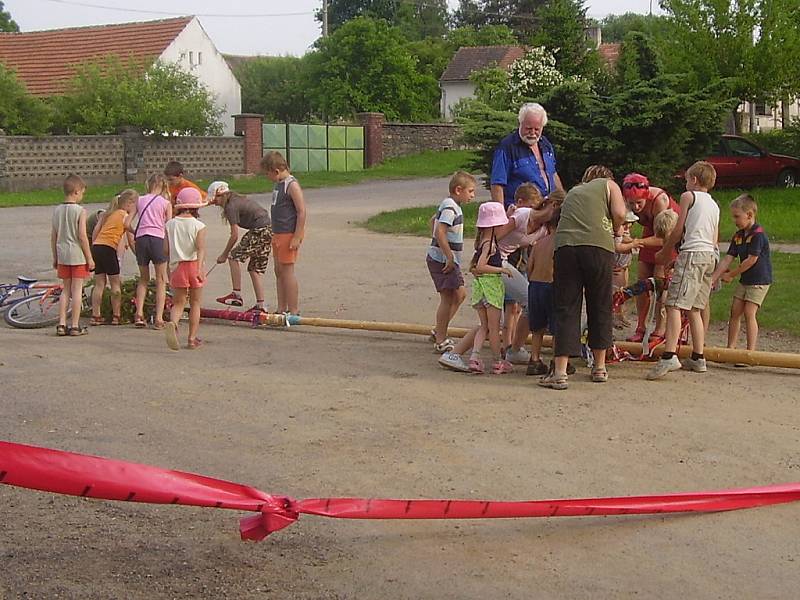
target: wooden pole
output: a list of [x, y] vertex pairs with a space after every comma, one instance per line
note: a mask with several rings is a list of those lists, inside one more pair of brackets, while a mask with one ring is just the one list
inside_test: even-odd
[[[365, 321], [289, 316], [289, 326], [295, 325], [407, 334], [430, 336], [431, 326], [415, 324], [391, 322]], [[800, 369], [800, 354], [757, 351], [711, 347], [706, 347], [704, 353], [707, 360], [723, 363], [740, 363], [750, 365]], [[240, 311], [201, 309], [202, 317], [247, 321], [252, 322], [254, 318]], [[263, 314], [258, 318], [261, 324], [276, 326], [286, 326], [286, 317], [281, 314]], [[637, 356], [642, 354], [642, 344], [627, 342], [615, 342], [618, 348]], [[463, 328], [449, 328], [448, 333], [449, 337], [462, 338], [472, 330]], [[682, 358], [690, 355], [691, 349], [685, 346], [681, 346], [678, 353]], [[552, 336], [544, 336], [543, 347], [552, 347]], [[654, 356], [659, 356], [664, 349], [660, 348], [654, 351]]]

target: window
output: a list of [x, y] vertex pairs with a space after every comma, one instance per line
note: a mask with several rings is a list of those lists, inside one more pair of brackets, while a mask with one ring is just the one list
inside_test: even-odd
[[755, 110], [756, 114], [761, 115], [765, 115], [772, 116], [772, 107], [770, 107], [764, 102], [755, 102]]
[[732, 156], [757, 157], [761, 157], [761, 150], [752, 144], [742, 139], [736, 138], [727, 138], [727, 142]]
[[202, 52], [197, 51], [197, 65], [201, 65], [202, 63]]
[[194, 66], [194, 53], [191, 51], [189, 51], [189, 64], [190, 66]]

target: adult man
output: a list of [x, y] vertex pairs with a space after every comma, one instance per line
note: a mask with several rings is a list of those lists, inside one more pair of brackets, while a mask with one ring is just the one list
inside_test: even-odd
[[520, 108], [518, 117], [519, 128], [501, 140], [494, 154], [490, 183], [492, 201], [503, 202], [506, 207], [513, 203], [516, 190], [522, 183], [529, 182], [534, 184], [545, 198], [556, 188], [564, 189], [557, 172], [555, 152], [552, 145], [547, 138], [543, 136], [543, 130], [547, 123], [547, 113], [539, 103], [525, 103]]

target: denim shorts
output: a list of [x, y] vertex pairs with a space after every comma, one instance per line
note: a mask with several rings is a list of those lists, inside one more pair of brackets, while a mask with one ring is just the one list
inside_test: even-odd
[[135, 239], [135, 250], [138, 266], [147, 266], [151, 262], [155, 265], [162, 264], [168, 261], [164, 249], [164, 239], [149, 235], [143, 235]]

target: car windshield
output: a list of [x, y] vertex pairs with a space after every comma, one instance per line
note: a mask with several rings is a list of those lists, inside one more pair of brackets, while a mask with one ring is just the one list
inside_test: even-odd
[[736, 138], [727, 138], [727, 142], [731, 155], [735, 156], [756, 157], [760, 157], [762, 153], [758, 147], [742, 139]]

